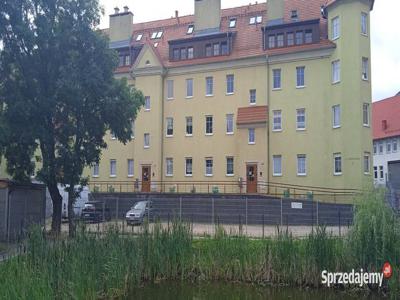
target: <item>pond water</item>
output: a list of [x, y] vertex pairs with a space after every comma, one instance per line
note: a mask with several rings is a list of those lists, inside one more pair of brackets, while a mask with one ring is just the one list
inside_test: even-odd
[[285, 299], [302, 300], [326, 300], [347, 299], [352, 300], [361, 299], [367, 299], [376, 300], [381, 298], [376, 295], [364, 295], [356, 294], [352, 295], [344, 292], [330, 289], [313, 290], [288, 288], [284, 287], [280, 288], [262, 287], [257, 287], [249, 285], [237, 284], [225, 284], [221, 283], [215, 284], [204, 284], [196, 285], [172, 283], [163, 283], [161, 284], [155, 284], [147, 285], [142, 288], [135, 290], [129, 299], [154, 299], [177, 300], [185, 300], [189, 299], [196, 300], [229, 300], [256, 299], [281, 300]]

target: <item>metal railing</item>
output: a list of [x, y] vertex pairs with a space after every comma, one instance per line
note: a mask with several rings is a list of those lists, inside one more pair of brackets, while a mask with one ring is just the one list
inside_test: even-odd
[[270, 182], [259, 182], [254, 186], [244, 181], [240, 182], [234, 181], [153, 181], [145, 184], [141, 181], [93, 181], [88, 184], [92, 193], [144, 193], [149, 192], [153, 193], [190, 194], [237, 194], [241, 195], [246, 194], [250, 194], [265, 195], [275, 197], [280, 197], [300, 199], [306, 199], [317, 198], [320, 200], [331, 202], [348, 202], [362, 191], [355, 189], [342, 189], [311, 186], [307, 186]]

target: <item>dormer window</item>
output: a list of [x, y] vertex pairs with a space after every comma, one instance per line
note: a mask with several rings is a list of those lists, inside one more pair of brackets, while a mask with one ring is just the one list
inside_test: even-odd
[[157, 35], [157, 32], [153, 32], [151, 36], [151, 39], [156, 39]]
[[235, 18], [231, 18], [229, 22], [229, 28], [235, 28], [236, 26], [237, 19]]
[[162, 31], [159, 31], [157, 34], [156, 38], [158, 39], [162, 37], [163, 33]]
[[257, 16], [256, 19], [257, 24], [263, 23], [262, 22], [262, 18], [263, 20], [262, 16]]
[[187, 34], [192, 34], [194, 30], [194, 25], [193, 24], [188, 26]]
[[141, 41], [141, 40], [143, 36], [143, 34], [138, 34], [136, 38], [136, 41]]
[[250, 25], [254, 25], [256, 22], [256, 17], [251, 17], [249, 23]]

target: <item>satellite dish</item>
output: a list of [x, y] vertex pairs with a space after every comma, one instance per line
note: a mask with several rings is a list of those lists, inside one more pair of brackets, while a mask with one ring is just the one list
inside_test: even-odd
[[324, 19], [327, 19], [327, 15], [326, 6], [322, 5], [324, 6], [321, 6], [321, 14]]

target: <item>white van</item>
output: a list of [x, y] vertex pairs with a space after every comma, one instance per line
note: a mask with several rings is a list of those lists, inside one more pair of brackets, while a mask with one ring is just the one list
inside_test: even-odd
[[[76, 217], [80, 217], [81, 215], [82, 210], [87, 202], [89, 201], [89, 189], [88, 187], [84, 187], [81, 193], [79, 198], [76, 199], [74, 206], [74, 212]], [[59, 191], [63, 199], [62, 202], [62, 218], [64, 219], [68, 219], [68, 194], [62, 186], [59, 186]], [[78, 188], [80, 187], [75, 187]]]

